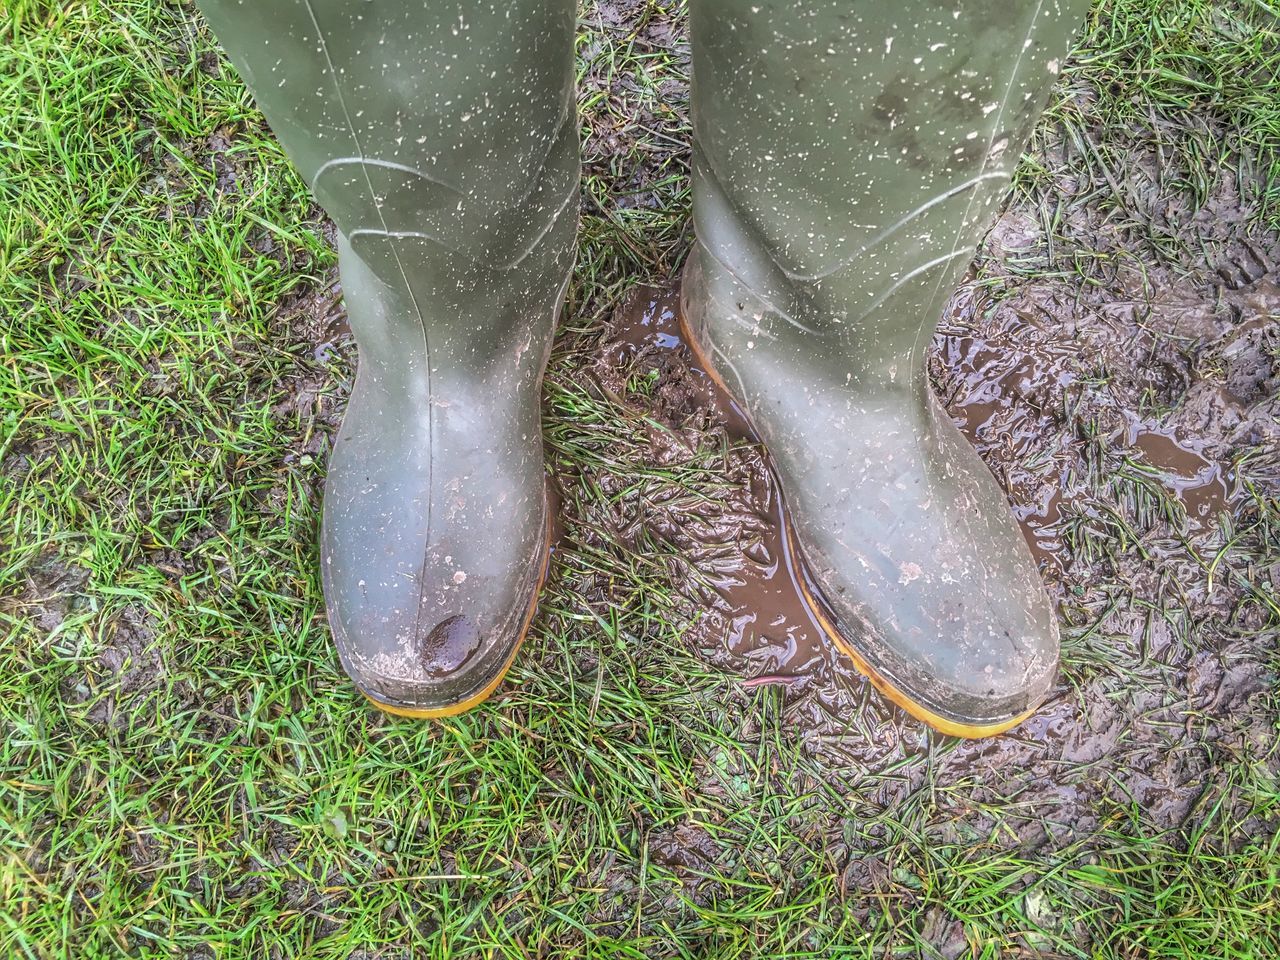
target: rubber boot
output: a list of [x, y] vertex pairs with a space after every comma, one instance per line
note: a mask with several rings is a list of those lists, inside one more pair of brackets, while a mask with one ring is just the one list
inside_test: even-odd
[[923, 366], [933, 330], [1001, 197], [1088, 1], [906, 0], [896, 3], [700, 0], [692, 8], [695, 246], [685, 269], [682, 301], [688, 336], [745, 410], [770, 451], [793, 521], [795, 548], [806, 564], [808, 601], [834, 641], [889, 698], [944, 733], [979, 737], [1003, 731], [1027, 717], [1052, 687], [1059, 653], [1055, 614], [1001, 488], [934, 399]]
[[540, 384], [574, 252], [579, 174], [572, 65], [575, 6], [570, 0], [435, 4], [398, 0], [200, 0], [202, 8], [285, 149], [337, 227], [342, 288], [359, 355], [357, 377], [327, 469], [320, 556], [329, 621], [342, 663], [361, 691], [389, 712], [417, 716], [451, 715], [482, 701], [499, 685], [528, 627], [547, 565], [549, 528], [540, 424]]

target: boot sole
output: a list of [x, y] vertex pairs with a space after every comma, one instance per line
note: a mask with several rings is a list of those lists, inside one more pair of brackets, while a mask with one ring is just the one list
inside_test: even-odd
[[[455, 716], [474, 708], [488, 699], [503, 682], [527, 635], [536, 611], [542, 590], [549, 572], [552, 523], [549, 514], [545, 522], [546, 534], [542, 571], [536, 584], [519, 634], [509, 654], [494, 677], [480, 690], [464, 699], [441, 707], [425, 708], [413, 708], [394, 705], [378, 699], [364, 690], [360, 691], [371, 704], [385, 713], [399, 717], [417, 719], [434, 719]], [[547, 496], [547, 510], [551, 509], [551, 497]]]
[[[813, 583], [802, 551], [793, 533], [794, 527], [779, 478], [769, 465], [779, 492], [786, 530], [787, 543], [801, 575], [797, 578], [803, 603], [826, 637], [881, 694], [909, 714], [942, 734], [972, 739], [994, 736], [1012, 729], [1033, 715], [1038, 707], [1033, 707], [1009, 719], [992, 722], [970, 722], [949, 717], [936, 712], [893, 683], [861, 654], [839, 629], [833, 617], [826, 612], [827, 604], [822, 600], [819, 588]], [[683, 338], [701, 367], [726, 396], [734, 396], [693, 334], [682, 309], [678, 312], [680, 328]], [[743, 414], [756, 437], [760, 435], [745, 408], [739, 404]]]

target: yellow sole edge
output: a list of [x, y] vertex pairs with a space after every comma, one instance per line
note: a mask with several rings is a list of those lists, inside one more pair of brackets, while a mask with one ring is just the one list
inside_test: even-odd
[[[976, 724], [959, 722], [939, 714], [920, 703], [891, 683], [864, 658], [855, 649], [824, 613], [822, 607], [812, 595], [802, 574], [798, 579], [801, 589], [802, 598], [811, 614], [833, 644], [876, 689], [888, 699], [911, 715], [943, 734], [972, 739], [994, 736], [1016, 727], [1036, 711], [1034, 707], [1007, 720]], [[796, 544], [791, 542], [793, 556], [799, 559]]]
[[[803, 574], [796, 579], [800, 585], [802, 598], [810, 614], [823, 630], [828, 639], [879, 692], [897, 706], [942, 734], [972, 739], [994, 736], [1014, 728], [1036, 712], [1034, 707], [1010, 719], [988, 723], [973, 724], [956, 721], [939, 714], [915, 700], [891, 683], [854, 649], [823, 611], [822, 605], [812, 596]], [[681, 308], [679, 315], [680, 328], [685, 341], [698, 362], [721, 390], [729, 397], [734, 396], [693, 335]], [[797, 563], [803, 565], [803, 559], [790, 529], [787, 529], [788, 544]], [[787, 510], [784, 500], [782, 509]]]

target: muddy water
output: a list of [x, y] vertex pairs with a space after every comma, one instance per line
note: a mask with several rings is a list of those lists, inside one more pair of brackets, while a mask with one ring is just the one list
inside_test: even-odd
[[[786, 537], [788, 517], [762, 446], [736, 402], [717, 385], [682, 339], [676, 286], [637, 287], [615, 313], [604, 346], [605, 389], [624, 405], [632, 377], [657, 377], [659, 400], [649, 412], [674, 425], [695, 418], [702, 436], [720, 434], [737, 453], [747, 473], [721, 513], [710, 507], [694, 510], [671, 524], [649, 524], [693, 562], [707, 589], [701, 593], [704, 609], [687, 637], [712, 663], [745, 674], [747, 687], [770, 683], [789, 684], [811, 675], [824, 682], [856, 676], [847, 660], [832, 647], [802, 598], [799, 579], [804, 575]], [[1045, 430], [1044, 420], [1024, 404], [1010, 403], [1035, 390], [1045, 376], [1060, 387], [1070, 382], [1066, 350], [1010, 351], [1002, 341], [990, 342], [968, 335], [945, 342], [944, 353], [955, 377], [946, 407], [969, 438], [978, 448], [996, 442], [1015, 451], [1027, 447]], [[1065, 564], [1060, 527], [1065, 517], [1062, 471], [1050, 471], [1042, 482], [1021, 481], [1012, 506], [1030, 546], [1046, 571], [1057, 575]], [[1199, 489], [1200, 472], [1180, 480], [1188, 497]], [[663, 385], [683, 384], [676, 396], [662, 397]], [[1025, 337], [1026, 330], [1009, 330], [1009, 338]]]
[[605, 350], [608, 365], [619, 371], [658, 370], [662, 376], [676, 370], [685, 387], [679, 405], [697, 410], [703, 431], [722, 434], [726, 443], [737, 451], [747, 472], [746, 482], [720, 513], [714, 507], [688, 515], [680, 530], [657, 531], [679, 541], [708, 589], [703, 592], [705, 608], [689, 636], [713, 661], [735, 665], [748, 675], [747, 687], [771, 683], [787, 684], [803, 676], [840, 674], [848, 669], [824, 640], [822, 630], [802, 599], [799, 580], [803, 573], [788, 544], [786, 516], [776, 482], [759, 441], [737, 403], [718, 386], [683, 340], [678, 314], [679, 289], [671, 286], [636, 288], [614, 316]]
[[1130, 425], [1128, 442], [1139, 451], [1145, 464], [1156, 471], [1161, 484], [1180, 501], [1190, 522], [1200, 527], [1212, 522], [1220, 513], [1228, 509], [1230, 476], [1221, 465], [1205, 456], [1200, 443], [1179, 438], [1176, 431], [1134, 420]]
[[1145, 421], [1082, 378], [1077, 310], [1072, 304], [1041, 304], [1036, 311], [1003, 307], [981, 324], [974, 319], [992, 309], [980, 288], [967, 285], [958, 290], [936, 336], [932, 371], [945, 407], [1004, 487], [1034, 555], [1051, 587], [1061, 579], [1071, 560], [1065, 529], [1074, 515], [1095, 516], [1096, 503], [1077, 438], [1063, 428], [1087, 409], [1101, 421], [1123, 423], [1108, 436], [1108, 470], [1151, 480], [1184, 511], [1188, 536], [1213, 532], [1222, 513], [1230, 509], [1234, 478], [1226, 466], [1208, 454], [1205, 443], [1170, 426]]

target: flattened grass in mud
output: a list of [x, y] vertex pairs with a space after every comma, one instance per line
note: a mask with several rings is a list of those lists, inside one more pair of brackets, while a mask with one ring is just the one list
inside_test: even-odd
[[1272, 957], [1278, 954], [1276, 653], [1280, 469], [1276, 249], [1280, 212], [1280, 30], [1266, 4], [1111, 0], [1096, 5], [998, 225], [944, 323], [931, 364], [939, 394], [973, 437], [1039, 546], [1066, 625], [1061, 685], [1041, 715], [999, 742], [960, 743], [932, 736], [850, 676], [818, 669], [792, 682], [749, 685], [771, 662], [730, 656], [706, 630], [709, 589], [684, 543], [663, 534], [671, 509], [705, 519], [739, 497], [752, 455], [680, 387], [687, 365], [679, 350], [612, 351], [610, 319], [632, 285], [669, 278], [688, 247], [687, 47], [682, 3], [595, 4], [584, 7], [578, 53], [584, 140], [583, 250], [546, 389], [548, 451], [563, 498], [565, 531], [537, 626], [502, 696], [476, 713], [428, 726], [368, 711], [338, 669], [324, 625], [314, 549], [323, 461], [353, 371], [325, 223], [190, 5], [10, 2], [1, 45], [0, 307], [0, 705], [7, 731], [0, 767], [0, 944], [9, 956], [953, 956]]

